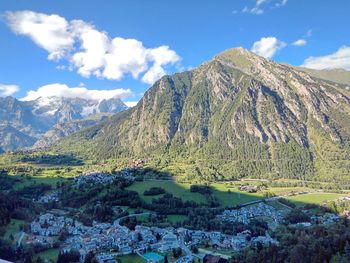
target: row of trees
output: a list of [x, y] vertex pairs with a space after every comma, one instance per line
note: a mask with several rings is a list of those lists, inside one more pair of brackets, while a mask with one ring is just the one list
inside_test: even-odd
[[310, 228], [298, 229], [286, 227], [282, 227], [276, 231], [276, 238], [280, 241], [279, 245], [274, 245], [266, 247], [258, 246], [253, 249], [248, 249], [233, 258], [230, 262], [264, 263], [269, 262], [283, 263], [281, 262], [299, 263], [320, 262], [336, 262], [341, 263], [350, 262], [350, 230], [349, 223], [347, 220], [343, 220], [330, 226], [322, 225], [316, 225]]

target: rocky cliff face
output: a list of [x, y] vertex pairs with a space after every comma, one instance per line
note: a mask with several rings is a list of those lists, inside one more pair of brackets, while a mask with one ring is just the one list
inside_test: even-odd
[[[287, 172], [296, 175], [314, 174], [325, 169], [325, 165], [318, 165], [322, 158], [329, 160], [326, 165], [329, 170], [335, 160], [345, 160], [338, 172], [342, 175], [350, 169], [347, 154], [350, 153], [350, 92], [341, 85], [314, 78], [306, 73], [292, 67], [267, 60], [241, 48], [224, 51], [210, 61], [191, 71], [163, 77], [150, 88], [136, 107], [112, 117], [108, 122], [86, 130], [69, 138], [58, 145], [56, 149], [80, 152], [84, 151], [103, 158], [121, 155], [138, 156], [161, 153], [202, 158], [210, 160], [226, 160], [231, 163], [231, 167], [234, 173], [239, 173], [243, 176], [255, 171], [266, 174]], [[332, 148], [333, 154], [326, 153], [325, 144]]]
[[[20, 101], [12, 97], [0, 98], [0, 146], [5, 150], [13, 150], [30, 147], [49, 130], [56, 124], [64, 125], [65, 123], [77, 120], [82, 120], [99, 113], [115, 113], [128, 108], [120, 99], [113, 99], [98, 101], [75, 98], [64, 98], [58, 97], [42, 98], [32, 101]], [[75, 125], [75, 131], [80, 127], [87, 127], [88, 121], [85, 126], [83, 124]], [[96, 124], [97, 119], [93, 124]], [[46, 138], [49, 138], [47, 133]], [[65, 132], [60, 135], [63, 136]], [[72, 129], [67, 130], [72, 131]], [[65, 133], [70, 134], [70, 132]]]
[[94, 115], [89, 117], [85, 119], [60, 123], [55, 125], [48, 131], [38, 140], [37, 140], [33, 146], [33, 148], [44, 148], [50, 146], [59, 140], [76, 132], [84, 128], [90, 127], [95, 125], [109, 118], [109, 115], [105, 114], [101, 114], [99, 115]]

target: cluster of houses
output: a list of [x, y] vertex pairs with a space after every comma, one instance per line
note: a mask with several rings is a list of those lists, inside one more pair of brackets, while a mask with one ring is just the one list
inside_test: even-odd
[[185, 255], [181, 260], [191, 259], [190, 246], [199, 246], [206, 244], [211, 246], [216, 249], [237, 251], [252, 245], [259, 243], [266, 245], [278, 242], [268, 235], [256, 237], [250, 237], [251, 233], [249, 231], [245, 231], [236, 235], [227, 235], [220, 232], [209, 232], [197, 230], [191, 230], [183, 228], [168, 228], [150, 227], [138, 225], [132, 230], [120, 225], [119, 220], [114, 221], [114, 224], [93, 222], [93, 226], [85, 226], [79, 222], [71, 218], [64, 216], [57, 216], [51, 213], [47, 213], [42, 215], [35, 221], [31, 223], [31, 230], [32, 234], [28, 240], [32, 243], [36, 242], [41, 245], [48, 247], [53, 244], [53, 237], [57, 236], [64, 230], [67, 234], [67, 238], [63, 243], [62, 247], [63, 251], [78, 250], [81, 256], [81, 262], [84, 262], [85, 257], [90, 250], [96, 253], [98, 261], [112, 263], [117, 256], [135, 253], [141, 255], [147, 251], [152, 251], [161, 253], [165, 253], [176, 248], [181, 248]]
[[74, 182], [79, 185], [82, 184], [93, 184], [97, 183], [104, 184], [109, 184], [113, 182], [116, 177], [116, 175], [111, 173], [105, 173], [97, 171], [90, 171], [88, 172], [82, 173], [81, 175], [74, 177]]
[[49, 192], [44, 194], [45, 195], [40, 196], [37, 201], [40, 203], [46, 203], [55, 202], [59, 201], [59, 195], [57, 190], [53, 190]]
[[237, 188], [241, 191], [245, 191], [251, 193], [258, 192], [260, 190], [258, 186], [252, 185], [242, 185]]
[[275, 222], [280, 222], [284, 219], [282, 213], [273, 207], [261, 202], [262, 203], [256, 204], [258, 205], [244, 207], [239, 209], [231, 210], [224, 210], [224, 212], [218, 216], [221, 220], [225, 221], [242, 223], [245, 224], [249, 224], [251, 219], [257, 218], [261, 218], [265, 217], [270, 218]]
[[311, 216], [311, 223], [314, 224], [318, 224], [329, 225], [340, 220], [340, 216], [336, 214], [332, 213], [325, 213], [324, 215], [318, 216]]
[[97, 183], [102, 184], [108, 184], [112, 183], [115, 179], [117, 177], [121, 177], [129, 179], [133, 179], [133, 173], [129, 170], [131, 169], [123, 169], [118, 174], [99, 172], [101, 171], [89, 171], [77, 176], [73, 179], [75, 183], [79, 185], [82, 184], [93, 184]]

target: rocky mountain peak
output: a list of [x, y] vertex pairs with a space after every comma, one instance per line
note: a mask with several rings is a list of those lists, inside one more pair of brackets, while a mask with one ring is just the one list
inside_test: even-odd
[[[12, 97], [0, 98], [0, 146], [5, 150], [14, 150], [20, 148], [31, 146], [48, 131], [55, 128], [55, 124], [71, 122], [79, 120], [83, 120], [101, 113], [115, 113], [129, 108], [118, 98], [114, 98], [102, 100], [96, 100], [92, 99], [51, 96], [52, 97], [40, 97], [34, 100], [28, 101], [22, 101]], [[91, 126], [98, 123], [99, 119], [81, 122], [84, 124], [69, 124], [60, 129], [61, 133], [54, 136], [56, 140], [68, 134], [70, 134], [84, 127]]]
[[[76, 145], [84, 143], [85, 147], [79, 147], [104, 158], [126, 154], [140, 156], [162, 151], [168, 152], [175, 151], [179, 154], [197, 154], [209, 159], [219, 156], [232, 159], [238, 170], [242, 159], [254, 167], [257, 160], [263, 159], [266, 166], [274, 165], [282, 158], [306, 159], [304, 163], [312, 163], [311, 153], [318, 142], [315, 138], [319, 136], [326, 136], [331, 147], [350, 147], [350, 130], [349, 121], [350, 107], [350, 93], [338, 85], [312, 77], [308, 74], [289, 66], [270, 61], [242, 48], [235, 48], [223, 52], [194, 70], [163, 77], [148, 90], [137, 106], [125, 112], [118, 114], [99, 126], [85, 130], [63, 141], [57, 147], [61, 150], [77, 151]], [[303, 167], [303, 173], [311, 167]]]

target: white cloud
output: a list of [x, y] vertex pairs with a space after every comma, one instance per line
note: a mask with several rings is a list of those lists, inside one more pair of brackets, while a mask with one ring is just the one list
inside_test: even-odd
[[289, 0], [282, 0], [282, 1], [275, 4], [275, 8], [278, 8], [286, 5], [288, 1]]
[[104, 99], [119, 98], [124, 98], [128, 97], [133, 94], [130, 89], [125, 89], [103, 90], [90, 90], [83, 86], [75, 87], [70, 87], [65, 84], [53, 83], [40, 87], [36, 90], [27, 91], [27, 95], [20, 100], [26, 101], [30, 101], [35, 100], [39, 98], [62, 97], [69, 98], [80, 98], [85, 99], [96, 100], [100, 101]]
[[74, 41], [73, 37], [69, 31], [69, 23], [64, 18], [57, 15], [48, 15], [40, 13], [36, 13], [31, 11], [19, 11], [17, 12], [6, 12], [5, 16], [12, 31], [17, 34], [30, 37], [37, 45], [45, 49], [49, 53], [48, 57], [50, 60], [59, 59], [66, 55], [68, 51], [73, 48]]
[[[270, 8], [277, 8], [285, 6], [287, 4], [288, 0], [278, 0], [277, 2], [269, 0], [256, 0], [255, 3], [256, 4], [252, 7], [245, 6], [242, 10], [241, 12], [244, 13], [248, 13], [256, 15], [261, 15], [265, 13], [264, 9], [269, 7], [270, 5]], [[272, 1], [272, 7], [271, 5], [270, 1], [271, 3]], [[273, 3], [273, 2], [275, 2], [274, 6]]]
[[316, 69], [327, 69], [342, 68], [348, 70], [350, 70], [350, 47], [346, 46], [342, 46], [344, 47], [339, 48], [336, 52], [328, 55], [316, 57], [310, 57], [306, 59], [305, 60], [302, 66], [304, 67]]
[[303, 39], [299, 39], [295, 41], [291, 44], [294, 46], [305, 46], [307, 43], [307, 41]]
[[124, 104], [125, 104], [129, 107], [133, 107], [137, 105], [138, 101], [127, 101], [129, 102], [124, 102]]
[[287, 44], [279, 40], [275, 37], [264, 37], [257, 41], [252, 45], [251, 51], [259, 55], [269, 59], [273, 57], [276, 53], [278, 51], [284, 48]]
[[4, 84], [0, 84], [0, 96], [3, 97], [10, 96], [19, 91], [19, 86], [15, 85]]
[[257, 6], [251, 7], [253, 8], [249, 8], [246, 6], [242, 9], [242, 13], [249, 13], [251, 14], [260, 15], [264, 13], [264, 10], [260, 8]]
[[63, 17], [54, 14], [50, 15], [28, 11], [20, 11], [18, 12], [7, 12], [5, 16], [12, 31], [20, 35], [24, 35], [29, 37], [39, 46], [49, 52], [48, 58], [58, 60], [66, 59], [69, 63], [67, 67], [59, 65], [59, 69], [67, 68], [69, 70], [76, 69], [81, 76], [86, 77], [94, 76], [111, 80], [121, 80], [126, 74], [130, 74], [134, 79], [139, 78], [140, 74], [143, 74], [142, 81], [151, 84], [166, 73], [164, 66], [173, 65], [180, 61], [180, 57], [176, 53], [167, 46], [163, 46], [152, 48], [148, 48], [144, 47], [142, 42], [135, 39], [126, 39], [119, 37], [112, 38], [105, 32], [97, 30], [94, 25], [81, 20], [76, 20], [68, 21]]

